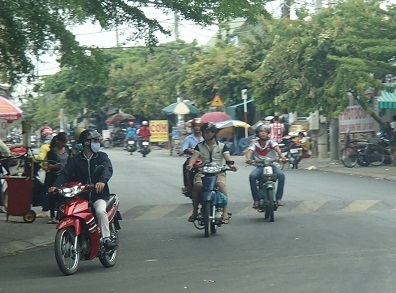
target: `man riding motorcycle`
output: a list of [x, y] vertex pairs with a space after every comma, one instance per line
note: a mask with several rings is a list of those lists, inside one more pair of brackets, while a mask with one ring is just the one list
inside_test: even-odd
[[[95, 192], [91, 192], [91, 198], [99, 226], [100, 226], [104, 245], [107, 250], [111, 250], [117, 246], [117, 244], [111, 240], [110, 235], [108, 219], [106, 209], [106, 201], [109, 200], [110, 195], [109, 188], [107, 183], [112, 176], [113, 172], [111, 161], [106, 153], [99, 151], [100, 147], [100, 134], [96, 131], [84, 130], [79, 137], [79, 141], [83, 146], [83, 150], [77, 155], [68, 160], [66, 165], [56, 180], [53, 187], [49, 188], [49, 192], [53, 192], [66, 183], [77, 179], [84, 184], [95, 184]], [[97, 179], [93, 178], [94, 170], [98, 165], [104, 165], [104, 170]]]
[[138, 131], [139, 141], [139, 147], [142, 148], [142, 144], [143, 140], [149, 140], [149, 138], [151, 135], [151, 133], [148, 125], [148, 121], [143, 121], [141, 126]]
[[193, 133], [189, 135], [183, 140], [183, 144], [182, 145], [181, 150], [184, 154], [188, 156], [186, 161], [184, 162], [183, 167], [183, 180], [184, 186], [182, 189], [182, 193], [185, 194], [188, 192], [188, 186], [190, 185], [190, 181], [192, 180], [191, 172], [186, 169], [186, 165], [187, 166], [192, 155], [193, 151], [195, 147], [198, 143], [203, 141], [202, 133], [200, 129], [201, 125], [201, 119], [199, 118], [193, 118], [192, 123]]
[[[265, 158], [265, 157], [276, 158], [277, 154], [283, 161], [287, 161], [284, 155], [283, 155], [277, 142], [269, 139], [270, 129], [266, 125], [262, 124], [255, 129], [258, 140], [250, 145], [246, 154], [246, 164], [252, 164], [253, 162], [252, 157], [253, 153], [255, 157], [261, 160]], [[252, 171], [249, 177], [251, 192], [254, 202], [252, 208], [258, 208], [259, 204], [259, 194], [256, 181], [260, 179], [263, 173], [264, 166], [259, 166]], [[282, 206], [284, 205], [282, 200], [284, 188], [285, 180], [285, 175], [277, 165], [278, 164], [271, 163], [275, 174], [277, 174], [278, 184], [276, 193], [276, 197], [278, 206]]]
[[[194, 152], [187, 166], [187, 170], [191, 170], [198, 159], [201, 158], [203, 164], [213, 162], [219, 165], [223, 165], [224, 160], [234, 172], [238, 170], [238, 168], [231, 160], [230, 152], [228, 148], [224, 143], [217, 141], [216, 135], [219, 130], [213, 123], [207, 122], [202, 125], [200, 129], [202, 133], [204, 140], [196, 145]], [[193, 211], [188, 220], [190, 222], [194, 222], [197, 217], [198, 213], [199, 197], [202, 191], [202, 173], [198, 172], [194, 178], [194, 185], [192, 202], [193, 206]], [[226, 177], [225, 172], [216, 175], [217, 179], [216, 184], [224, 195], [227, 196], [226, 184]], [[227, 204], [223, 207], [222, 224], [229, 224], [229, 218], [227, 208]]]

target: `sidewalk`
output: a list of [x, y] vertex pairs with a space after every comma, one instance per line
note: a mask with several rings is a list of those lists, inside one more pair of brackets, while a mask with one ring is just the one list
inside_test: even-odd
[[[1, 257], [36, 247], [47, 245], [52, 245], [55, 235], [55, 229], [56, 225], [47, 224], [49, 218], [37, 218], [34, 223], [24, 223], [22, 216], [9, 216], [9, 222], [6, 222], [6, 214], [0, 214], [0, 257]], [[329, 159], [310, 158], [308, 159], [303, 159], [299, 165], [299, 169], [306, 169], [315, 172], [333, 172], [351, 175], [372, 177], [380, 179], [396, 181], [396, 166], [392, 166], [388, 165], [376, 167], [362, 167], [358, 165], [353, 168], [346, 168], [339, 162], [333, 162]], [[233, 156], [237, 162], [245, 160], [243, 156]], [[39, 213], [40, 209], [36, 207], [32, 209]]]

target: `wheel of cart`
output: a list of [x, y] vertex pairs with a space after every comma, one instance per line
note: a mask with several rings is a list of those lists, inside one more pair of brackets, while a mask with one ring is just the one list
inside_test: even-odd
[[22, 175], [10, 173], [0, 178], [6, 181], [7, 187], [6, 218], [7, 223], [10, 216], [22, 216], [24, 221], [28, 223], [34, 222], [36, 218], [36, 214], [34, 210], [31, 209], [32, 204], [33, 182], [33, 164], [32, 159], [26, 157], [16, 158], [16, 160], [21, 160], [20, 166], [24, 166], [24, 171]]

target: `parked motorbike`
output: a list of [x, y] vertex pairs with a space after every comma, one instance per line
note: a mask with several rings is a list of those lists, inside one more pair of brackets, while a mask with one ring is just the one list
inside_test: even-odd
[[151, 152], [149, 138], [143, 138], [142, 140], [141, 147], [140, 151], [143, 157], [145, 157]]
[[[102, 265], [107, 268], [115, 266], [118, 254], [118, 245], [114, 249], [106, 250], [103, 244], [100, 228], [96, 222], [93, 209], [91, 202], [87, 197], [94, 188], [94, 185], [87, 184], [83, 184], [79, 182], [70, 182], [58, 190], [64, 199], [63, 203], [59, 206], [58, 211], [59, 223], [56, 228], [57, 230], [54, 247], [56, 261], [61, 271], [66, 275], [71, 275], [77, 272], [80, 264], [80, 260], [91, 260], [98, 257]], [[122, 218], [118, 210], [119, 204], [118, 195], [112, 194], [107, 202], [107, 210], [110, 232], [112, 240], [118, 244], [118, 231], [121, 228], [119, 222]]]
[[260, 212], [264, 212], [265, 219], [269, 219], [270, 222], [274, 222], [275, 219], [274, 214], [278, 207], [276, 199], [276, 193], [275, 193], [277, 177], [273, 170], [272, 163], [277, 160], [266, 157], [262, 160], [255, 160], [252, 164], [256, 166], [263, 166], [263, 174], [260, 180], [257, 181], [257, 185], [259, 192], [259, 205], [257, 209]]
[[129, 154], [132, 155], [134, 151], [135, 153], [137, 149], [137, 143], [136, 139], [130, 138], [127, 141], [127, 151], [131, 153]]
[[[217, 174], [228, 171], [233, 171], [227, 166], [220, 166], [214, 163], [207, 163], [193, 168], [203, 173], [202, 181], [203, 185], [203, 189], [199, 201], [199, 210], [197, 218], [193, 223], [196, 228], [200, 230], [204, 230], [204, 236], [207, 237], [217, 232], [217, 228], [222, 226], [222, 208], [226, 205], [228, 200], [226, 196], [220, 192], [216, 184]], [[232, 213], [228, 213], [228, 217], [231, 218]], [[228, 163], [233, 164], [233, 161]]]
[[[282, 141], [279, 145], [284, 156], [287, 158], [288, 162], [290, 168], [294, 169], [298, 169], [298, 165], [302, 158], [302, 147], [299, 146], [292, 140], [296, 137], [289, 136], [285, 136]], [[284, 165], [283, 163], [280, 168], [283, 169]]]

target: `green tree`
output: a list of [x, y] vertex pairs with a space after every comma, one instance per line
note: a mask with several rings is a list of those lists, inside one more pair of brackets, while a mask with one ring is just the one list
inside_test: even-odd
[[143, 9], [149, 5], [166, 12], [177, 12], [184, 18], [203, 25], [222, 20], [239, 16], [251, 16], [264, 10], [265, 0], [220, 0], [214, 1], [210, 0], [186, 1], [157, 1], [137, 0], [133, 1], [115, 0], [65, 0], [61, 1], [45, 0], [0, 0], [0, 79], [4, 82], [9, 82], [13, 84], [23, 75], [33, 76], [33, 62], [31, 58], [38, 57], [49, 50], [54, 50], [60, 57], [61, 66], [76, 66], [93, 60], [86, 55], [86, 49], [80, 46], [67, 27], [86, 22], [99, 23], [103, 29], [110, 29], [120, 25], [129, 26], [135, 30], [130, 39], [144, 39], [149, 46], [154, 46], [157, 42], [156, 32], [169, 34], [155, 18], [147, 17]]

